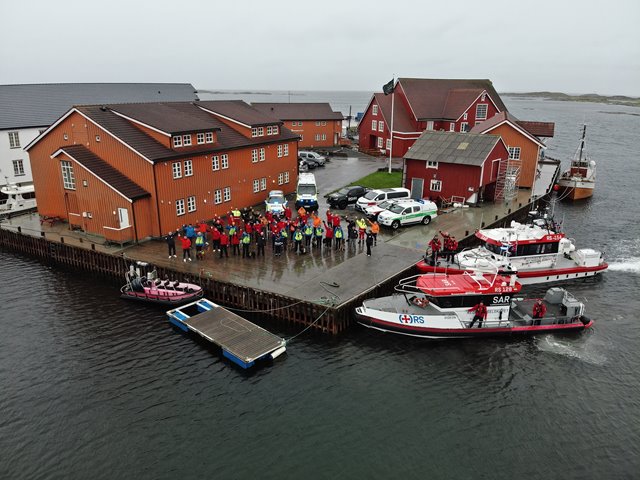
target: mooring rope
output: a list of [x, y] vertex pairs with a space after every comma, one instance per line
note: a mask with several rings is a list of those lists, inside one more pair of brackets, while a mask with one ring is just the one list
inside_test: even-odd
[[290, 339], [285, 339], [285, 344], [287, 345], [291, 343], [295, 338], [301, 335], [318, 322], [325, 314], [329, 309], [331, 307], [327, 307], [314, 321], [297, 334], [292, 337], [288, 338]]

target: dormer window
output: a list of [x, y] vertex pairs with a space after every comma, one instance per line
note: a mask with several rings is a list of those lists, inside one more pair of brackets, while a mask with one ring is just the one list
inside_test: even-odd
[[278, 135], [279, 133], [279, 127], [276, 125], [272, 127], [272, 131], [273, 135]]
[[174, 136], [173, 139], [173, 147], [181, 147], [182, 145], [182, 137], [180, 136]]
[[258, 136], [264, 136], [264, 128], [262, 127], [258, 127]]
[[197, 144], [204, 144], [205, 142], [205, 134], [203, 133], [197, 133]]
[[206, 143], [213, 143], [214, 139], [213, 134], [213, 132], [206, 132], [205, 135], [206, 139]]
[[189, 135], [183, 135], [183, 144], [184, 146], [188, 146], [192, 145], [191, 137], [190, 133]]
[[267, 134], [268, 136], [272, 135], [272, 126], [267, 126]]
[[253, 137], [257, 137], [258, 135], [258, 129], [256, 128], [252, 128], [251, 131], [251, 136]]

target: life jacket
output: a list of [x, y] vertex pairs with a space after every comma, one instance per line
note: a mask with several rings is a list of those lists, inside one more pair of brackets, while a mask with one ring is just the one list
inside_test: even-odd
[[245, 233], [242, 238], [242, 243], [248, 245], [250, 243], [251, 239], [249, 234]]
[[335, 231], [335, 238], [338, 239], [342, 239], [343, 237], [343, 232], [341, 228], [337, 228]]
[[364, 219], [358, 219], [356, 222], [357, 227], [361, 230], [366, 230], [366, 223]]
[[315, 232], [315, 236], [318, 237], [322, 237], [323, 233], [323, 231], [322, 227], [316, 227]]
[[229, 236], [233, 236], [236, 232], [236, 228], [235, 226], [231, 226], [229, 229]]
[[297, 241], [301, 241], [303, 237], [302, 233], [298, 230], [297, 230], [294, 235], [294, 240]]
[[283, 238], [284, 239], [288, 238], [288, 233], [284, 227], [280, 233]]
[[198, 235], [195, 240], [196, 247], [197, 246], [204, 246], [204, 236], [202, 235]]
[[544, 316], [544, 315], [546, 312], [546, 308], [544, 304], [540, 304], [536, 303], [535, 305], [534, 303], [533, 312], [534, 316]]
[[305, 236], [312, 236], [313, 232], [313, 228], [309, 225], [306, 225], [304, 231]]

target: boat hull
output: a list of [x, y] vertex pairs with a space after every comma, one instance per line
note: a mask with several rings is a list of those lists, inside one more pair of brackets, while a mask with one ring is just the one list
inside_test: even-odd
[[573, 181], [561, 181], [558, 182], [558, 197], [561, 199], [574, 201], [589, 198], [593, 195], [595, 185], [591, 182]]
[[176, 292], [171, 290], [157, 289], [149, 290], [145, 288], [145, 291], [135, 291], [124, 289], [121, 292], [121, 297], [128, 300], [133, 300], [165, 307], [170, 306], [178, 306], [203, 297], [203, 291], [199, 286], [197, 291], [189, 292]]

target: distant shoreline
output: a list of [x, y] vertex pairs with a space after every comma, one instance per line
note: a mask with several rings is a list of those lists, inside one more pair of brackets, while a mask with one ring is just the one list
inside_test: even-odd
[[594, 94], [571, 95], [559, 92], [533, 92], [521, 93], [503, 92], [499, 95], [514, 97], [529, 98], [539, 98], [547, 100], [583, 102], [600, 103], [612, 105], [623, 105], [640, 107], [640, 98], [619, 95], [613, 96], [605, 96]]

